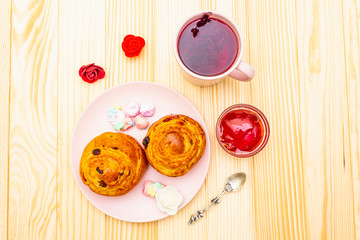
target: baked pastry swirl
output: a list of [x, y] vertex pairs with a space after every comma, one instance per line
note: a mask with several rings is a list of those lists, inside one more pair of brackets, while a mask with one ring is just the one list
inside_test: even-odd
[[206, 143], [206, 138], [205, 133], [200, 124], [188, 116], [182, 115], [169, 115], [160, 119], [151, 125], [144, 140], [143, 138], [143, 143], [148, 161], [154, 169], [167, 176], [174, 177], [181, 176], [185, 174], [198, 162], [202, 155], [203, 155]]
[[95, 193], [107, 196], [117, 196], [124, 195], [137, 185], [141, 178], [146, 168], [147, 164], [146, 157], [143, 149], [139, 143], [132, 137], [123, 133], [118, 133], [106, 132], [96, 137], [88, 143], [83, 152], [80, 163], [80, 170], [79, 170], [82, 181]]

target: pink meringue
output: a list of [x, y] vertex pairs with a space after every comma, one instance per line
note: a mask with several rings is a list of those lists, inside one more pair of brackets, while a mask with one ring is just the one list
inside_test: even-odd
[[155, 109], [154, 105], [150, 103], [145, 103], [141, 105], [140, 110], [140, 114], [144, 117], [152, 117], [154, 115]]
[[124, 127], [120, 130], [124, 131], [130, 128], [135, 125], [134, 121], [130, 118], [127, 117], [123, 119], [124, 125]]
[[163, 188], [165, 187], [167, 187], [159, 182], [155, 182], [148, 180], [144, 183], [143, 193], [147, 196], [151, 197], [155, 197], [156, 193], [158, 190]]
[[131, 102], [125, 106], [123, 110], [126, 115], [130, 117], [136, 117], [140, 112], [140, 108], [139, 104], [134, 102]]
[[144, 129], [148, 127], [149, 123], [147, 119], [142, 117], [143, 116], [139, 115], [134, 118], [135, 124], [135, 126], [139, 129]]

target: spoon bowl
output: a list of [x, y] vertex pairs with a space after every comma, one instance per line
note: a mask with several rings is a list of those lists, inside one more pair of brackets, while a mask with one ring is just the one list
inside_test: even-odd
[[246, 174], [242, 172], [238, 172], [228, 177], [226, 184], [229, 184], [231, 187], [231, 191], [236, 191], [240, 190], [240, 189], [244, 184], [246, 180]]

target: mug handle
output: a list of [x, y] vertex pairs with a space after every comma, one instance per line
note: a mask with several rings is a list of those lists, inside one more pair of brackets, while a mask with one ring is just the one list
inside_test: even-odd
[[231, 77], [241, 81], [249, 81], [254, 77], [255, 73], [255, 71], [253, 67], [247, 63], [243, 61], [241, 61], [239, 65], [229, 74], [230, 76]]

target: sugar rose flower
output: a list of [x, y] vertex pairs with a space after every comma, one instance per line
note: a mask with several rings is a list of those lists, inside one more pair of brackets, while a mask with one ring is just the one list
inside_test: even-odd
[[145, 45], [145, 41], [142, 37], [131, 35], [126, 35], [122, 43], [122, 48], [125, 53], [125, 54], [127, 57], [131, 57], [138, 56], [142, 50], [142, 49]]
[[85, 65], [80, 68], [79, 70], [79, 74], [80, 76], [85, 82], [92, 83], [96, 82], [99, 79], [101, 79], [105, 77], [105, 72], [103, 68], [92, 63], [92, 64]]

